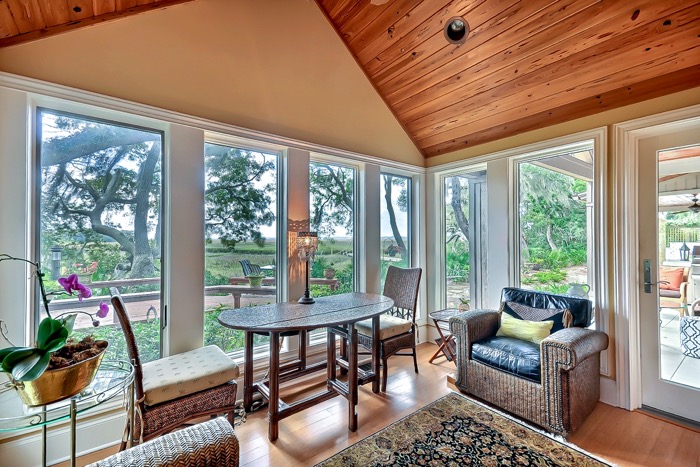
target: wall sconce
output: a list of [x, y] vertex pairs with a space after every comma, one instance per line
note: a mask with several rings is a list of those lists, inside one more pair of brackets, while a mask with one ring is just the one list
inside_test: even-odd
[[314, 261], [315, 257], [315, 253], [318, 248], [318, 237], [317, 232], [298, 232], [297, 239], [297, 247], [300, 260], [305, 263], [305, 289], [304, 296], [297, 301], [301, 304], [311, 304], [316, 301], [310, 296], [309, 279], [309, 263]]

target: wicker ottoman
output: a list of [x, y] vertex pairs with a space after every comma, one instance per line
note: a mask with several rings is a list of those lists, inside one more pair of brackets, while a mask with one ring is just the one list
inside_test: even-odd
[[700, 316], [684, 316], [680, 318], [680, 334], [681, 348], [684, 355], [695, 358], [700, 358]]
[[225, 418], [217, 418], [212, 420], [194, 425], [179, 431], [172, 432], [126, 450], [90, 465], [86, 467], [113, 467], [136, 466], [152, 467], [171, 466], [187, 466], [210, 467], [230, 466], [234, 467], [239, 465], [239, 444], [232, 427]]

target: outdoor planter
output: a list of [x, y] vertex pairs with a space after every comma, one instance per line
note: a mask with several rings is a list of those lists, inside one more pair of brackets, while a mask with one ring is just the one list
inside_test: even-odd
[[263, 275], [248, 275], [250, 276], [245, 276], [247, 277], [249, 281], [250, 287], [254, 288], [258, 288], [262, 286], [262, 283], [265, 276]]

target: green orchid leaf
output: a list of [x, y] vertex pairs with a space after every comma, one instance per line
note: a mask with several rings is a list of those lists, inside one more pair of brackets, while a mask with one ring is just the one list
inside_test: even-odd
[[53, 335], [62, 328], [63, 328], [63, 324], [60, 320], [56, 320], [51, 318], [44, 318], [41, 322], [38, 329], [37, 336], [37, 347], [44, 348], [47, 342], [54, 340], [57, 336]]
[[63, 323], [63, 327], [67, 329], [69, 335], [72, 333], [77, 316], [77, 314], [71, 314], [59, 320]]
[[25, 348], [20, 348], [14, 351], [9, 354], [3, 359], [2, 366], [3, 371], [10, 373], [13, 372], [14, 368], [18, 363], [27, 358], [31, 358], [33, 355], [37, 355], [37, 360], [42, 352], [40, 349], [35, 348], [23, 347]]
[[52, 340], [46, 343], [42, 350], [50, 353], [58, 350], [62, 348], [66, 343], [69, 333], [68, 329], [64, 328], [61, 328], [58, 333], [54, 333], [55, 338]]
[[[27, 362], [27, 368], [24, 367], [26, 361], [23, 361], [14, 368], [13, 372], [13, 378], [17, 381], [21, 381], [26, 382], [35, 380], [44, 373], [49, 364], [51, 356], [50, 352], [44, 352], [39, 359], [35, 361], [31, 364]], [[15, 377], [15, 372], [19, 375], [21, 369], [22, 375]]]
[[4, 358], [12, 352], [16, 350], [22, 349], [24, 347], [10, 347], [6, 348], [0, 349], [0, 365], [1, 365]]

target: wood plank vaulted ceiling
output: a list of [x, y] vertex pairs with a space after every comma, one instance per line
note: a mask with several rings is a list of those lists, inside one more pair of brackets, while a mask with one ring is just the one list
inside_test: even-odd
[[[315, 0], [368, 77], [425, 157], [430, 157], [700, 85], [700, 0], [443, 0], [373, 0], [331, 0]], [[38, 39], [82, 27], [191, 0], [0, 0], [0, 47]], [[451, 17], [463, 17], [471, 29], [465, 42], [460, 45], [448, 44], [442, 29]]]
[[[377, 90], [424, 155], [430, 157], [652, 98], [691, 88], [700, 85], [700, 1], [648, 0], [557, 0], [391, 0], [387, 2], [364, 0], [315, 0]], [[468, 22], [470, 33], [462, 45], [448, 44], [443, 31], [446, 22], [457, 15]]]

